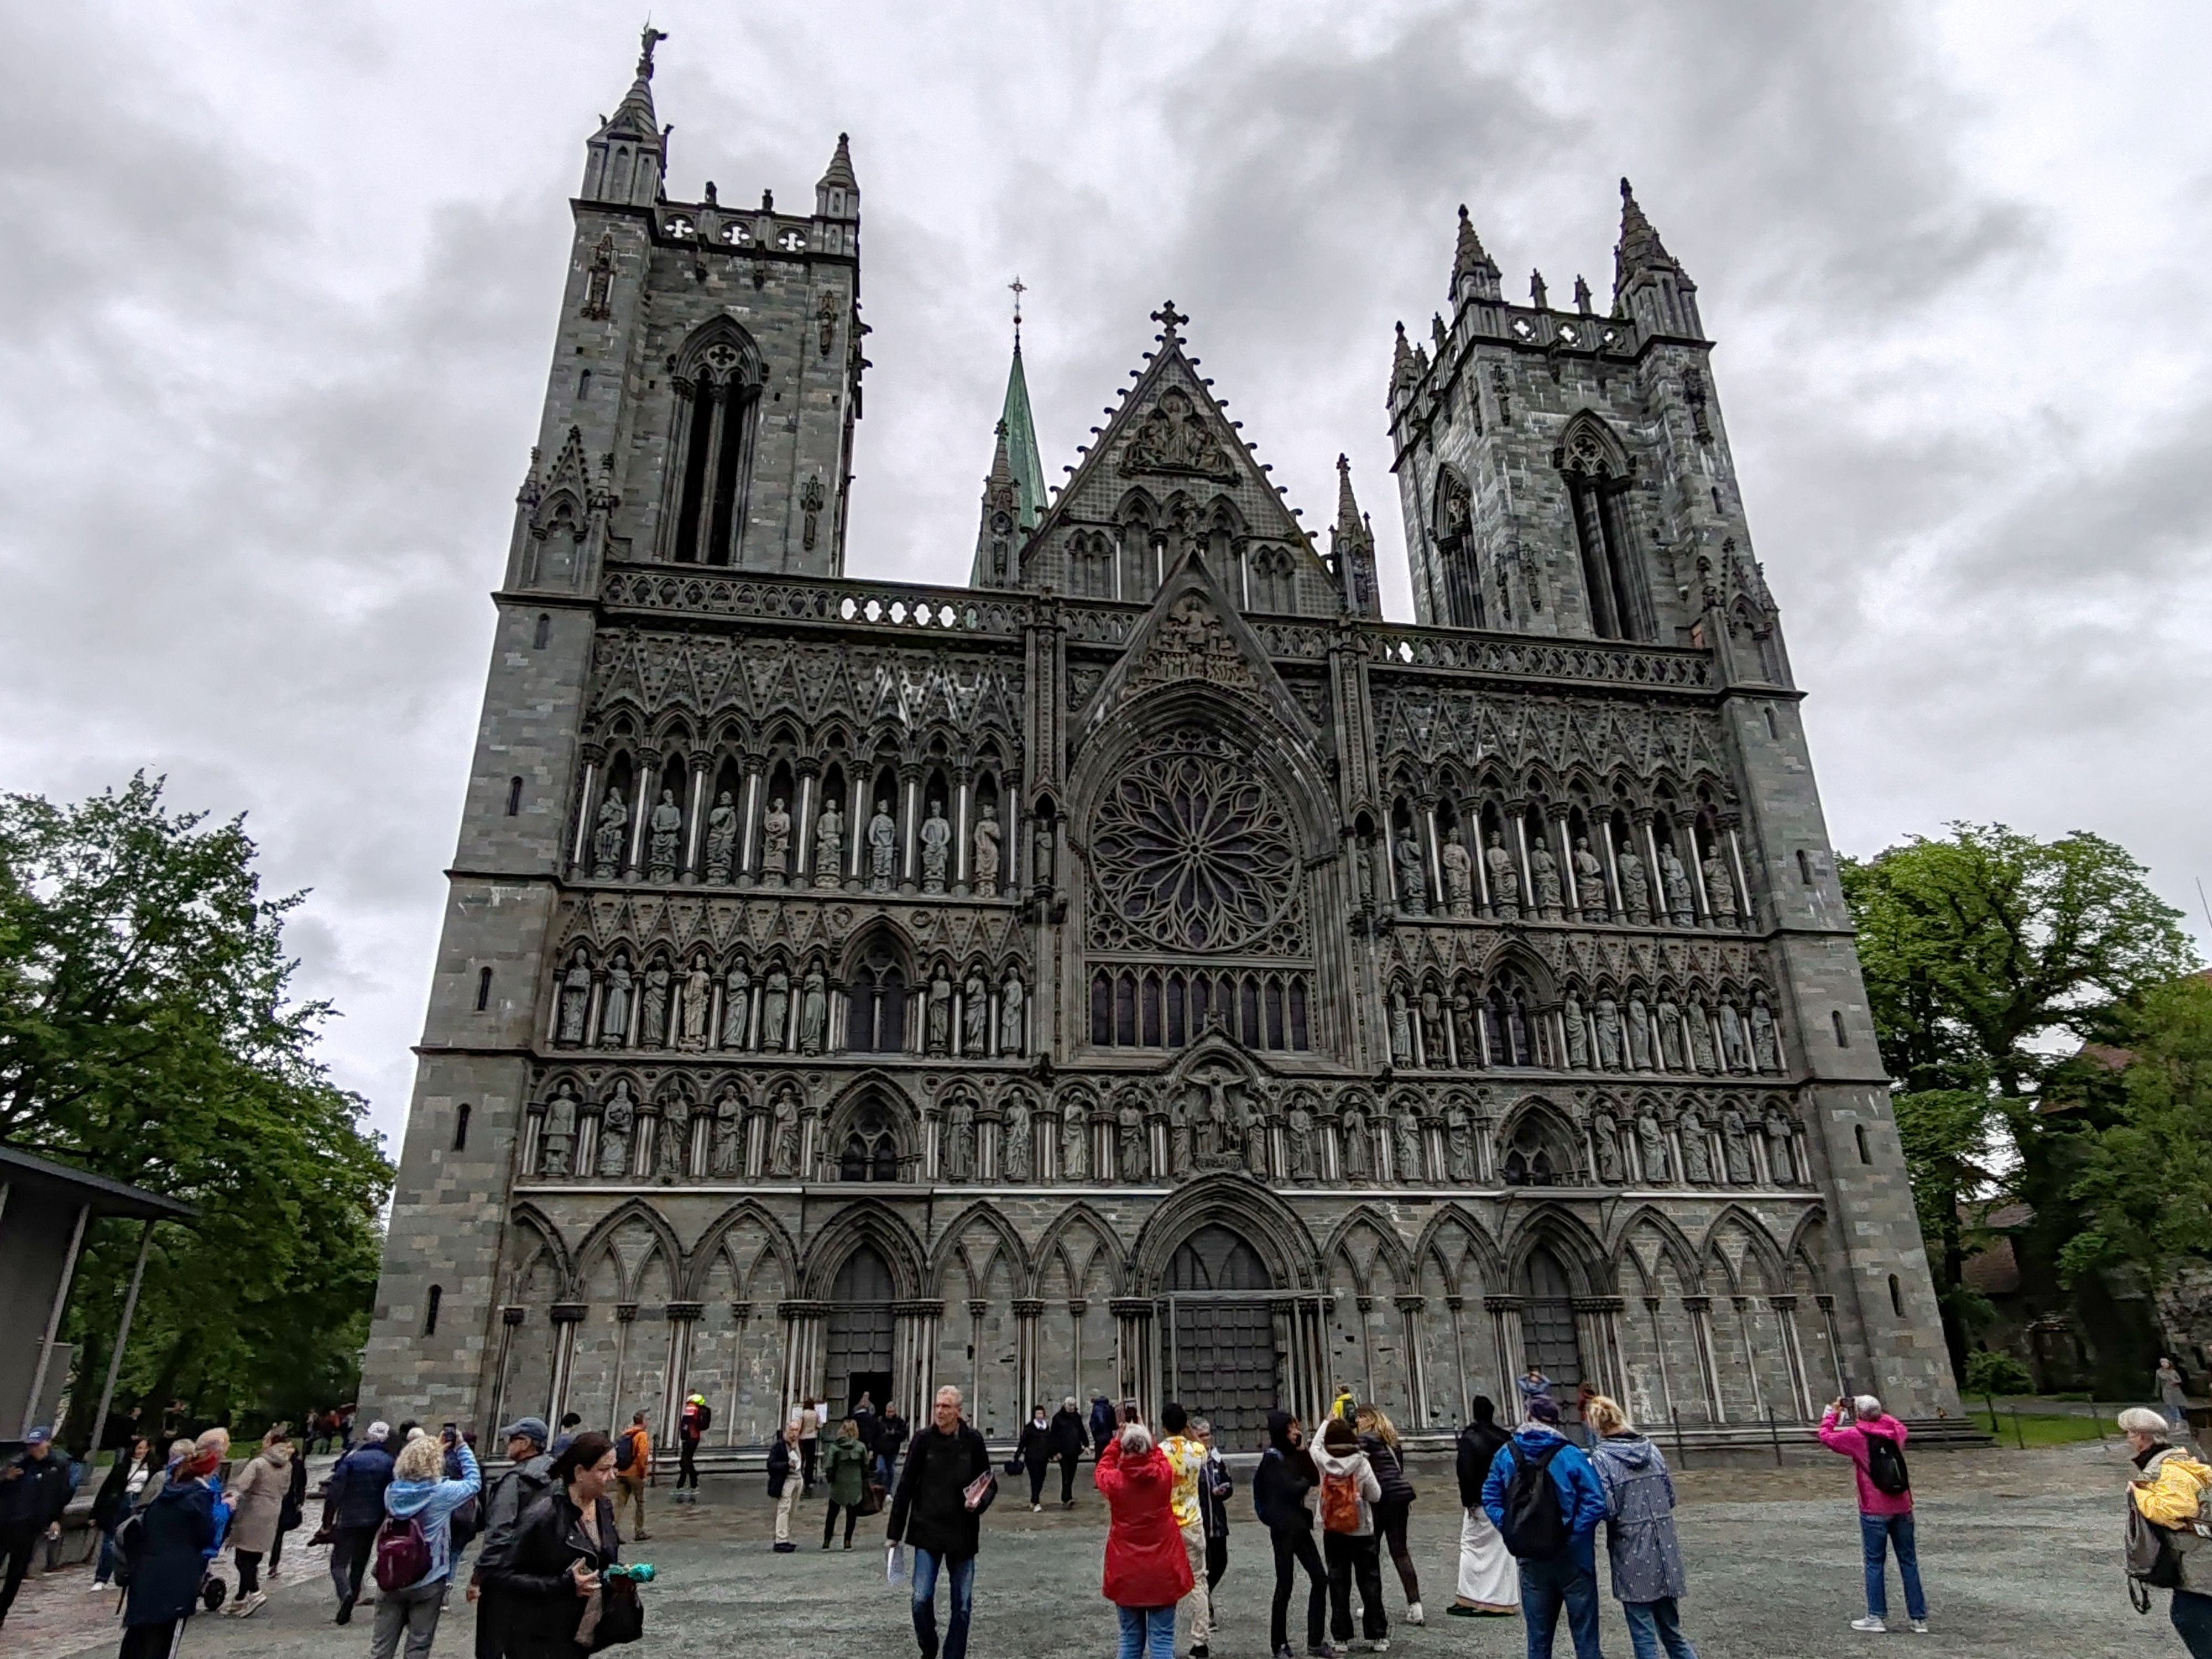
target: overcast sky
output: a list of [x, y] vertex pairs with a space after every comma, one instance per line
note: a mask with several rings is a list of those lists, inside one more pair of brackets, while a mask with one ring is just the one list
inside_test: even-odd
[[[1420, 333], [1445, 293], [1456, 205], [1465, 201], [1516, 295], [1536, 265], [1561, 295], [1579, 271], [1606, 294], [1623, 173], [1698, 289], [1755, 543], [1783, 608], [1835, 842], [1858, 854], [1961, 817], [2106, 834], [2133, 849], [2203, 937], [2195, 879], [2212, 871], [2203, 740], [2212, 479], [2210, 13], [2187, 5], [1589, 3], [1096, 5], [657, 0], [659, 116], [674, 125], [671, 194], [805, 203], [843, 129], [861, 182], [871, 370], [857, 455], [848, 574], [963, 581], [1006, 360], [1008, 279], [1028, 283], [1026, 352], [1048, 476], [1055, 479], [1153, 334], [1146, 314], [1172, 295], [1209, 374], [1312, 526], [1328, 522], [1340, 449], [1380, 532], [1387, 610], [1411, 617], [1382, 405], [1394, 319]], [[329, 1058], [390, 1134], [402, 1123], [516, 489], [536, 427], [586, 137], [628, 85], [638, 21], [605, 4], [53, 5], [0, 0], [0, 787], [80, 796], [143, 768], [167, 774], [175, 805], [247, 814], [272, 887], [314, 890], [291, 932], [305, 988], [338, 1002]]]

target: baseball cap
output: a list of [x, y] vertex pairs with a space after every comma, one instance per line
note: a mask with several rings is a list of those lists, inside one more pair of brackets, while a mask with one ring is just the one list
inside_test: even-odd
[[541, 1445], [545, 1444], [550, 1437], [548, 1427], [541, 1418], [526, 1417], [500, 1431], [501, 1438], [506, 1439], [520, 1437], [529, 1438]]
[[50, 1426], [42, 1425], [31, 1428], [23, 1437], [26, 1445], [46, 1443], [52, 1440], [52, 1431]]
[[1528, 1418], [1540, 1423], [1555, 1425], [1560, 1419], [1559, 1408], [1556, 1401], [1546, 1395], [1538, 1395], [1529, 1401], [1528, 1410]]

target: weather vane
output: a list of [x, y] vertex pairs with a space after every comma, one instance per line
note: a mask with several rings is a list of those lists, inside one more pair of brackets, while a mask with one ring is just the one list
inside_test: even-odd
[[1018, 349], [1022, 319], [1021, 297], [1028, 289], [1018, 274], [1008, 285], [1013, 295], [1013, 324], [1015, 345]]

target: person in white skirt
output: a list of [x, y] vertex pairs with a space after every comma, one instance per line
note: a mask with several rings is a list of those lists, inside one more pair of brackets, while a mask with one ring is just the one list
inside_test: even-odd
[[1482, 1490], [1494, 1458], [1510, 1436], [1494, 1422], [1494, 1403], [1486, 1396], [1478, 1396], [1472, 1401], [1472, 1420], [1462, 1430], [1457, 1444], [1456, 1474], [1464, 1510], [1455, 1598], [1447, 1613], [1459, 1617], [1513, 1616], [1520, 1611], [1516, 1566], [1501, 1536], [1482, 1508]]

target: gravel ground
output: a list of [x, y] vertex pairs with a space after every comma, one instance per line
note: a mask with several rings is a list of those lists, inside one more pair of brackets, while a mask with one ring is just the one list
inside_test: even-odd
[[[1931, 1636], [1869, 1638], [1846, 1628], [1863, 1608], [1850, 1478], [1838, 1461], [1726, 1469], [1698, 1463], [1680, 1475], [1679, 1522], [1691, 1579], [1684, 1625], [1704, 1659], [1828, 1659], [1892, 1639], [1942, 1654], [2089, 1659], [2181, 1654], [2162, 1602], [2145, 1619], [2130, 1609], [2118, 1564], [2124, 1455], [2115, 1444], [1931, 1453], [1915, 1460], [1920, 1560], [1931, 1607]], [[700, 1506], [671, 1508], [665, 1486], [653, 1494], [648, 1544], [625, 1546], [629, 1559], [653, 1560], [662, 1575], [647, 1591], [647, 1630], [635, 1656], [757, 1656], [759, 1659], [903, 1659], [914, 1654], [904, 1591], [885, 1588], [880, 1521], [864, 1522], [853, 1552], [819, 1550], [820, 1499], [801, 1504], [799, 1553], [772, 1554], [769, 1503], [753, 1479], [708, 1485]], [[978, 1659], [1111, 1659], [1115, 1626], [1097, 1593], [1103, 1513], [1085, 1472], [1075, 1510], [1035, 1515], [1007, 1492], [987, 1520], [970, 1651]], [[1431, 1620], [1423, 1629], [1405, 1625], [1399, 1585], [1384, 1562], [1394, 1659], [1509, 1659], [1524, 1650], [1520, 1621], [1448, 1620], [1459, 1517], [1449, 1468], [1418, 1462], [1412, 1534]], [[336, 1628], [323, 1551], [302, 1551], [254, 1618], [196, 1618], [179, 1650], [185, 1659], [364, 1659], [370, 1639], [366, 1607], [349, 1628]], [[85, 1593], [82, 1571], [31, 1581], [0, 1636], [0, 1655], [58, 1656], [113, 1650], [112, 1599]], [[1270, 1572], [1265, 1540], [1240, 1490], [1212, 1651], [1222, 1659], [1264, 1659]], [[473, 1614], [456, 1594], [439, 1633], [437, 1653], [470, 1654]], [[1604, 1600], [1604, 1644], [1626, 1659], [1626, 1630], [1609, 1595]], [[1891, 1611], [1903, 1613], [1893, 1569]]]

